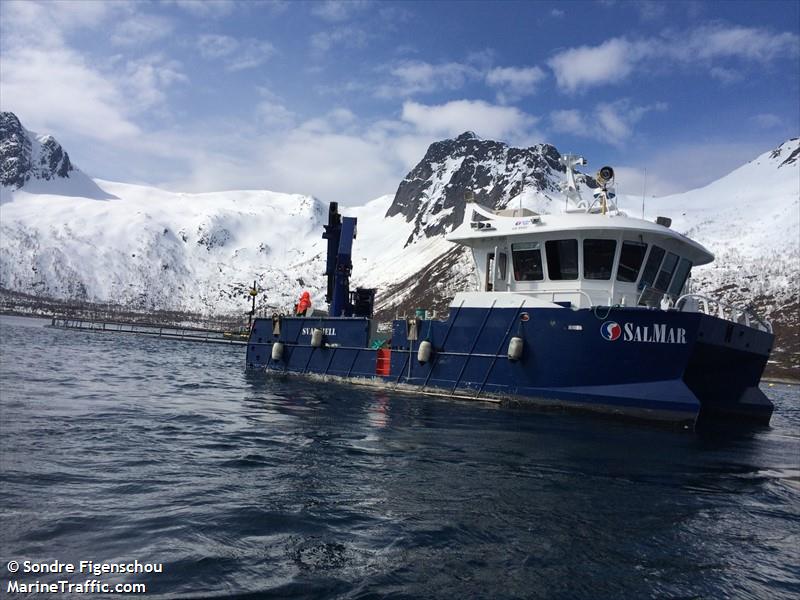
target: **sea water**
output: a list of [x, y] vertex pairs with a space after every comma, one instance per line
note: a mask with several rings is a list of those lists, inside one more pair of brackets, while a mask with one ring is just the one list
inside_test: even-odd
[[504, 407], [245, 374], [243, 347], [206, 345], [117, 334], [51, 329], [42, 321], [0, 317], [0, 594], [23, 595], [26, 585], [85, 585], [81, 595], [99, 595], [100, 585], [145, 584], [148, 597], [403, 598], [618, 598], [675, 597], [796, 598], [800, 590], [800, 401], [797, 386], [763, 387], [777, 406], [770, 428], [730, 431], [679, 432], [585, 416]]

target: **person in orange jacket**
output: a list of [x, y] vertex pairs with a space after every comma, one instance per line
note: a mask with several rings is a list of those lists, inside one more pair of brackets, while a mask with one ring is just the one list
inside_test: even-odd
[[310, 294], [308, 291], [303, 291], [300, 297], [300, 299], [296, 307], [296, 316], [306, 316], [307, 312], [311, 307], [311, 303]]

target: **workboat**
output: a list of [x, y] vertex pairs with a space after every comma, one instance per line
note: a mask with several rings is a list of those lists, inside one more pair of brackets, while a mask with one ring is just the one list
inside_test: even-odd
[[[509, 402], [583, 410], [694, 427], [700, 422], [733, 418], [768, 425], [774, 406], [758, 387], [774, 341], [771, 324], [746, 307], [737, 307], [688, 291], [691, 268], [712, 262], [713, 256], [705, 247], [672, 229], [670, 218], [658, 217], [654, 222], [629, 216], [617, 208], [611, 167], [602, 167], [594, 179], [576, 170], [587, 161], [573, 154], [560, 157], [567, 176], [562, 188], [567, 202], [562, 214], [538, 214], [525, 208], [492, 211], [467, 198], [463, 222], [448, 235], [448, 241], [470, 248], [481, 289], [455, 294], [445, 319], [428, 318], [423, 312], [391, 322], [391, 338], [382, 342], [373, 315], [375, 289], [349, 289], [357, 219], [340, 215], [336, 203], [331, 203], [323, 237], [327, 242], [327, 316], [276, 315], [254, 319], [247, 347], [246, 368], [273, 374], [290, 374], [463, 399]], [[592, 200], [583, 200], [581, 185], [593, 189]]]

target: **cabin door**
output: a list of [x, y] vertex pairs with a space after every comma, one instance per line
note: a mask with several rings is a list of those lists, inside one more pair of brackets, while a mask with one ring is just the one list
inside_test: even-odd
[[[487, 254], [485, 291], [507, 291], [508, 287], [506, 279], [507, 275], [507, 266], [508, 260], [506, 252], [498, 251], [495, 248], [495, 252], [491, 252]], [[495, 258], [497, 255], [497, 261]]]

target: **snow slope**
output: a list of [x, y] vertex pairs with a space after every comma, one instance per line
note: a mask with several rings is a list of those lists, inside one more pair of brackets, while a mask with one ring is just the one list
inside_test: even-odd
[[[709, 293], [721, 293], [734, 303], [748, 302], [765, 295], [773, 297], [765, 308], [769, 311], [797, 300], [800, 274], [800, 139], [795, 138], [764, 154], [709, 185], [685, 193], [647, 200], [646, 217], [653, 219], [657, 214], [672, 217], [672, 228], [702, 243], [715, 254], [715, 262], [693, 270], [693, 279], [699, 288]], [[620, 203], [634, 216], [640, 214], [641, 198], [629, 198]]]
[[319, 285], [321, 241], [318, 236], [327, 207], [313, 197], [258, 191], [237, 191], [208, 194], [176, 194], [153, 188], [96, 180], [97, 187], [118, 199], [108, 201], [15, 190], [0, 208], [0, 287], [57, 298], [114, 302], [141, 309], [167, 308], [206, 313], [244, 311], [243, 294], [253, 279], [279, 297], [285, 292], [293, 295], [301, 279]]

